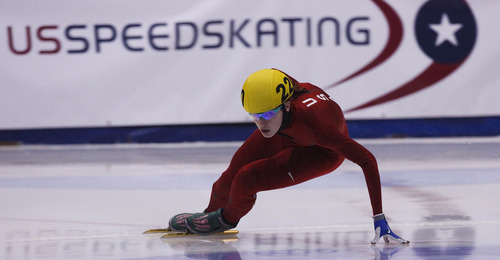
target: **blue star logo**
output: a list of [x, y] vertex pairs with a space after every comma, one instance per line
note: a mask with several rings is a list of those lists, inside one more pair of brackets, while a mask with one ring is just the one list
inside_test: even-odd
[[474, 46], [477, 36], [477, 28], [475, 20], [470, 8], [465, 1], [447, 0], [430, 0], [423, 5], [418, 12], [415, 24], [415, 31], [417, 40], [420, 47], [425, 54], [436, 62], [443, 64], [451, 64], [463, 61], [471, 52]]

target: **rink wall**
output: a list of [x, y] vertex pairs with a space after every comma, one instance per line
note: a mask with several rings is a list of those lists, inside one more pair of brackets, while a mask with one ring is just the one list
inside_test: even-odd
[[263, 68], [279, 68], [302, 82], [310, 82], [324, 89], [343, 108], [353, 137], [378, 138], [383, 137], [482, 136], [500, 135], [500, 80], [498, 23], [499, 1], [467, 0], [427, 0], [407, 1], [387, 0], [315, 1], [293, 0], [148, 1], [130, 0], [114, 1], [0, 0], [0, 114], [0, 143], [96, 143], [141, 142], [218, 141], [242, 140], [255, 128], [241, 107], [240, 92], [244, 80], [250, 73]]
[[[213, 142], [244, 141], [256, 128], [254, 124], [215, 124], [211, 125], [191, 125], [157, 126], [115, 127], [72, 128], [48, 129], [0, 130], [0, 144], [97, 144], [120, 143], [160, 143], [197, 142]], [[442, 137], [500, 136], [500, 117], [474, 117], [470, 118], [451, 118], [380, 120], [348, 120], [350, 136], [354, 138], [389, 138]]]

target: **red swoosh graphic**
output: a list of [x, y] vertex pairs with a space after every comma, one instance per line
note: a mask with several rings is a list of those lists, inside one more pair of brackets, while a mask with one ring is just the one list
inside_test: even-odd
[[372, 0], [382, 11], [388, 23], [390, 35], [385, 47], [382, 51], [376, 58], [359, 70], [345, 78], [328, 86], [324, 87], [324, 89], [328, 89], [336, 86], [340, 84], [364, 73], [372, 69], [380, 64], [390, 57], [397, 49], [401, 42], [403, 34], [403, 28], [401, 20], [397, 14], [388, 4], [381, 0]]
[[467, 58], [462, 61], [455, 64], [442, 64], [434, 62], [426, 69], [419, 75], [412, 80], [400, 87], [384, 95], [366, 103], [357, 107], [351, 109], [345, 112], [350, 112], [362, 109], [380, 104], [391, 101], [416, 92], [421, 90], [437, 82], [446, 77], [458, 68]]

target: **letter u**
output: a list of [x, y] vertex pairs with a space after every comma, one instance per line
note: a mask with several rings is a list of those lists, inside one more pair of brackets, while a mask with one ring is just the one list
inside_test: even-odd
[[14, 42], [12, 32], [12, 28], [10, 25], [8, 28], [8, 35], [9, 47], [12, 52], [19, 55], [27, 54], [31, 49], [32, 43], [31, 45], [31, 40], [30, 27], [28, 26], [26, 26], [26, 33], [27, 45], [25, 49], [23, 50], [16, 50], [14, 46]]

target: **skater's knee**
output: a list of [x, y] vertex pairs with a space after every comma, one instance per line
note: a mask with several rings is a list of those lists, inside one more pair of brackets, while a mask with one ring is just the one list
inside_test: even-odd
[[234, 187], [235, 186], [239, 188], [238, 189], [242, 191], [246, 191], [249, 193], [254, 194], [258, 192], [259, 183], [259, 179], [260, 179], [258, 170], [253, 167], [247, 166], [243, 166], [238, 172], [233, 182]]

